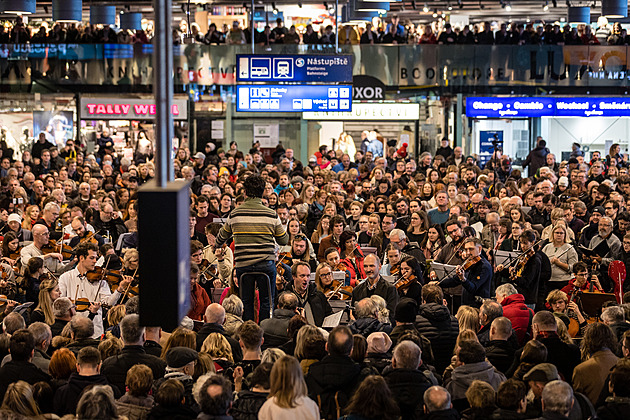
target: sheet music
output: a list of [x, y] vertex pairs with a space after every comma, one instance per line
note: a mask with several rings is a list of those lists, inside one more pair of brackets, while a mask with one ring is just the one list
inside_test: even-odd
[[324, 318], [322, 325], [322, 328], [333, 328], [337, 327], [340, 323], [344, 312], [345, 311], [341, 310], [337, 312]]
[[497, 250], [494, 256], [496, 265], [503, 265], [504, 267], [511, 263], [514, 259], [518, 258], [521, 254], [520, 252], [516, 252]]
[[440, 281], [447, 277], [451, 276], [455, 273], [456, 265], [452, 265], [442, 264], [435, 262], [431, 262], [431, 270], [435, 272], [438, 281]]

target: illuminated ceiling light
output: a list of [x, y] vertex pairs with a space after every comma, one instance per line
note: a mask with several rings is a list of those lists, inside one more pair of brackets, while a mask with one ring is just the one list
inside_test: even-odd
[[547, 12], [549, 9], [549, 7], [548, 2], [545, 2], [543, 6], [543, 11]]
[[508, 12], [512, 10], [511, 4], [509, 3], [507, 3], [505, 7], [506, 11], [508, 11]]
[[380, 13], [384, 13], [390, 10], [390, 3], [386, 2], [369, 2], [357, 0], [354, 3], [354, 9], [357, 11], [376, 11]]
[[438, 16], [438, 14], [437, 9], [435, 9], [432, 15], [434, 17], [432, 18], [437, 18]]
[[447, 9], [450, 11], [452, 11], [453, 8], [451, 4], [450, 5], [450, 1], [447, 6]]
[[272, 2], [273, 14], [276, 15], [278, 14], [278, 10], [276, 6], [275, 2]]
[[426, 13], [427, 13], [431, 10], [428, 7], [427, 3], [425, 3], [423, 8], [423, 12]]

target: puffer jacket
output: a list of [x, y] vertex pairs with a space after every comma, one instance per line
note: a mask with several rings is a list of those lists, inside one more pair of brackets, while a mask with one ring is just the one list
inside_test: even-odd
[[262, 393], [247, 390], [239, 392], [237, 399], [234, 402], [230, 413], [235, 420], [257, 420], [260, 409], [267, 399], [269, 393]]
[[392, 326], [389, 324], [385, 324], [381, 323], [378, 319], [372, 318], [360, 318], [356, 320], [356, 321], [349, 325], [349, 327], [353, 334], [359, 334], [367, 338], [371, 333], [378, 332], [384, 332], [388, 334], [392, 331]]
[[149, 395], [145, 397], [135, 397], [127, 393], [115, 402], [120, 416], [125, 416], [130, 420], [146, 420], [150, 411], [154, 404], [154, 400], [153, 396]]
[[534, 314], [532, 310], [525, 305], [525, 297], [521, 294], [514, 294], [506, 297], [501, 303], [503, 310], [503, 316], [507, 318], [511, 321], [513, 329], [516, 333], [517, 338], [520, 345], [524, 345], [528, 338], [530, 326], [530, 315], [532, 318]]
[[459, 325], [457, 319], [450, 314], [448, 307], [435, 303], [427, 303], [419, 307], [419, 314], [417, 315], [415, 324], [418, 331], [430, 341], [435, 361], [435, 367], [438, 372], [443, 372], [445, 368], [449, 365], [459, 331]]
[[466, 399], [465, 392], [474, 380], [479, 380], [490, 384], [496, 391], [501, 383], [507, 380], [505, 375], [497, 370], [486, 360], [481, 362], [466, 364], [456, 367], [451, 374], [450, 381], [446, 384], [446, 388], [451, 395], [452, 400]]

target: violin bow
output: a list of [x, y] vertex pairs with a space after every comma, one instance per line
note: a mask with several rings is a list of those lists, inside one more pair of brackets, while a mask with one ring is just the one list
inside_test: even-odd
[[132, 284], [133, 280], [133, 278], [135, 278], [137, 272], [139, 267], [137, 267], [134, 272], [133, 276], [132, 277], [132, 282], [130, 282], [126, 289], [124, 294], [121, 300], [121, 302], [123, 302], [125, 298], [126, 298]]

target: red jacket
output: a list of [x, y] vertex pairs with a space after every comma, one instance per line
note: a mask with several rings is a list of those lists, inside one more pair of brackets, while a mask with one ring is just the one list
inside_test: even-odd
[[203, 321], [203, 317], [205, 313], [206, 308], [212, 303], [205, 290], [199, 284], [195, 283], [191, 290], [191, 307], [187, 315], [191, 319], [199, 321]]
[[526, 340], [526, 335], [529, 330], [531, 333], [531, 324], [530, 319], [534, 316], [534, 311], [525, 305], [525, 297], [521, 294], [514, 294], [506, 297], [501, 303], [503, 307], [503, 316], [510, 320], [515, 331], [520, 345], [524, 345]]

